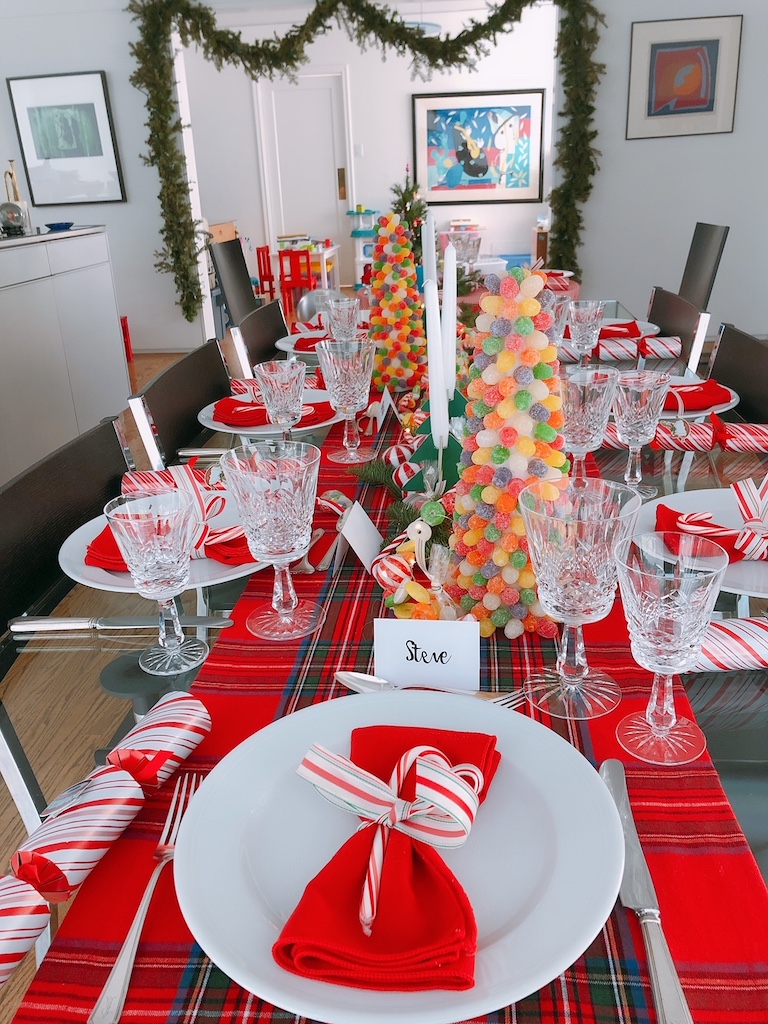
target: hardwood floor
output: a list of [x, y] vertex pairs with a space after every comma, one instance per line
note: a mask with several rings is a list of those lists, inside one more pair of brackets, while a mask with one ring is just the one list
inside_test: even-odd
[[[110, 696], [100, 685], [99, 674], [116, 656], [108, 638], [101, 643], [108, 649], [96, 651], [51, 650], [54, 641], [45, 641], [46, 651], [32, 650], [42, 644], [29, 644], [0, 683], [0, 699], [23, 745], [47, 799], [51, 799], [87, 774], [94, 768], [94, 752], [108, 743], [132, 709], [129, 701]], [[100, 614], [151, 614], [148, 602], [132, 594], [99, 592], [77, 585], [56, 609], [60, 615], [91, 616], [97, 608]], [[5, 785], [0, 785], [0, 845], [3, 873], [7, 872], [9, 859], [27, 835]], [[36, 968], [32, 952], [0, 991], [0, 1024], [10, 1023]], [[180, 353], [137, 355], [129, 366], [132, 390], [136, 391], [179, 357]], [[144, 463], [129, 425], [130, 415], [124, 417], [131, 446], [139, 464]], [[56, 913], [63, 917], [67, 904]]]

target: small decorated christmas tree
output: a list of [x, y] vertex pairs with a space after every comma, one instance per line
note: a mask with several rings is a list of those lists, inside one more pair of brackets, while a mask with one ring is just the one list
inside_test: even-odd
[[427, 205], [419, 193], [419, 186], [415, 181], [411, 182], [409, 167], [406, 165], [406, 176], [404, 184], [396, 184], [392, 186], [391, 191], [393, 198], [392, 211], [400, 217], [400, 221], [411, 233], [411, 240], [414, 263], [419, 264], [422, 259], [421, 229], [427, 214]]

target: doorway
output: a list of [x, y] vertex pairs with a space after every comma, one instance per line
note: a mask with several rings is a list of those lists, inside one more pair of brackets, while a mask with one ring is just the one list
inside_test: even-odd
[[264, 219], [270, 244], [274, 251], [277, 235], [306, 233], [315, 238], [330, 238], [340, 246], [339, 265], [341, 284], [354, 282], [353, 250], [350, 232], [353, 225], [346, 212], [354, 207], [354, 185], [352, 173], [350, 117], [346, 68], [323, 68], [301, 73], [296, 84], [283, 80], [254, 83], [261, 170]]

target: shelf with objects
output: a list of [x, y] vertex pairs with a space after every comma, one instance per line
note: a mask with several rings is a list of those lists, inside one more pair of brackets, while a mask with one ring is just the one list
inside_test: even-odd
[[354, 225], [350, 234], [355, 246], [354, 267], [354, 274], [355, 288], [360, 289], [364, 284], [365, 268], [372, 265], [375, 242], [377, 235], [376, 221], [379, 211], [368, 209], [359, 204], [354, 210], [347, 211], [347, 216], [354, 218]]

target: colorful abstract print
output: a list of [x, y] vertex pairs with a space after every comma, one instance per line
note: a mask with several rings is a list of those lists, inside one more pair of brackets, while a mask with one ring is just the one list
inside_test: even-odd
[[483, 107], [439, 109], [427, 111], [427, 186], [430, 191], [460, 191], [464, 189], [527, 189], [531, 182], [531, 106], [493, 106]]

